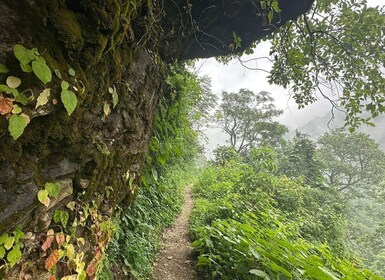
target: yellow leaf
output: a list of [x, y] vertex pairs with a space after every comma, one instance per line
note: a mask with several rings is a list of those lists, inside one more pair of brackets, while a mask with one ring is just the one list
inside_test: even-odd
[[39, 108], [37, 107], [45, 105], [48, 103], [50, 95], [50, 89], [48, 88], [46, 89], [44, 89], [40, 94], [37, 99], [36, 105], [35, 108]]
[[73, 245], [72, 244], [68, 244], [66, 247], [66, 255], [69, 261], [73, 260], [75, 256], [75, 250]]
[[105, 116], [108, 116], [111, 112], [110, 105], [107, 103], [105, 103], [104, 106], [104, 108], [103, 108]]

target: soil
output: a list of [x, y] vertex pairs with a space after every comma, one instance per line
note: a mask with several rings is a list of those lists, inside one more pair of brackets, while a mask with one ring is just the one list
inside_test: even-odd
[[191, 192], [191, 184], [184, 189], [184, 197], [185, 201], [182, 210], [181, 214], [172, 226], [165, 231], [162, 238], [163, 248], [158, 255], [154, 264], [153, 280], [199, 280], [198, 275], [195, 269], [195, 264], [193, 252], [188, 235], [189, 221], [189, 217], [193, 204]]

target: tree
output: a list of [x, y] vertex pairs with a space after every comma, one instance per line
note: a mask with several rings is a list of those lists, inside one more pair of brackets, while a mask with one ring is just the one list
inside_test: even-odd
[[252, 167], [255, 173], [263, 172], [266, 173], [275, 173], [277, 170], [278, 165], [277, 164], [277, 155], [275, 150], [269, 147], [263, 147], [259, 148], [253, 148], [249, 150], [244, 159], [244, 161]]
[[302, 177], [305, 184], [315, 187], [321, 187], [323, 182], [323, 174], [322, 172], [323, 168], [322, 164], [316, 157], [316, 144], [310, 139], [309, 135], [296, 131], [296, 134], [293, 139], [284, 145], [280, 159], [279, 166], [280, 164], [280, 172], [290, 177], [295, 178]]
[[[290, 88], [293, 97], [300, 107], [313, 102], [320, 96], [327, 98], [334, 106], [342, 109], [347, 112], [346, 121], [354, 129], [361, 123], [370, 123], [370, 119], [385, 111], [385, 78], [383, 70], [385, 59], [385, 30], [381, 27], [385, 26], [385, 18], [384, 9], [367, 7], [366, 0], [352, 1], [338, 1], [318, 0], [312, 7], [309, 13], [301, 15], [297, 21], [289, 24], [279, 30], [272, 42], [271, 54], [274, 62], [270, 77], [271, 82]], [[370, 116], [360, 114], [363, 110], [370, 112]]]
[[225, 91], [222, 94], [222, 102], [216, 113], [215, 122], [227, 133], [230, 138], [230, 144], [238, 153], [245, 150], [265, 144], [274, 144], [278, 142], [287, 131], [286, 127], [272, 120], [282, 114], [282, 110], [277, 110], [273, 102], [274, 100], [268, 92], [263, 91], [257, 94], [247, 89], [240, 89], [238, 93], [229, 93]]
[[347, 210], [345, 216], [347, 223], [345, 231], [345, 238], [350, 249], [363, 259], [368, 268], [385, 278], [385, 254], [385, 226], [384, 222], [385, 210], [383, 202], [379, 201], [375, 198], [370, 198], [356, 197], [347, 202]]
[[225, 146], [220, 146], [213, 150], [213, 153], [215, 157], [215, 163], [222, 166], [226, 166], [228, 162], [229, 162], [232, 160], [236, 161], [240, 161], [240, 156], [237, 152], [233, 147]]
[[327, 133], [320, 137], [317, 143], [319, 147], [317, 151], [318, 157], [325, 166], [324, 173], [326, 183], [328, 187], [348, 195], [358, 194], [369, 194], [376, 189], [384, 178], [385, 166], [385, 155], [376, 142], [367, 135], [362, 133], [355, 133], [351, 134], [340, 131], [335, 131]]

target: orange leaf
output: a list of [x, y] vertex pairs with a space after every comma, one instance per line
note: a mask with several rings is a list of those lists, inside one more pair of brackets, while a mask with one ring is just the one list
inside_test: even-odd
[[47, 231], [47, 237], [45, 241], [41, 247], [43, 251], [45, 251], [49, 248], [51, 247], [52, 243], [54, 240], [54, 231], [51, 229]]
[[49, 270], [55, 266], [59, 259], [59, 252], [58, 250], [54, 250], [46, 260], [45, 263], [45, 267], [48, 271]]
[[51, 275], [48, 280], [56, 280], [56, 277], [53, 275]]
[[96, 265], [92, 260], [91, 262], [87, 267], [86, 272], [89, 277], [90, 277], [96, 273]]
[[57, 245], [62, 245], [65, 241], [65, 235], [63, 233], [59, 233], [57, 234], [56, 235], [56, 242], [59, 244]]
[[6, 115], [12, 112], [13, 104], [12, 99], [8, 98], [4, 98], [3, 96], [0, 96], [0, 114], [2, 115]]

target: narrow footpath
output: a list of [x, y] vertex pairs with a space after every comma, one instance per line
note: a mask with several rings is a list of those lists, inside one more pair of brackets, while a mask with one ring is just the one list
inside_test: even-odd
[[194, 266], [193, 249], [190, 244], [190, 241], [188, 237], [189, 219], [188, 218], [193, 206], [193, 202], [191, 192], [192, 185], [190, 185], [185, 188], [183, 195], [185, 200], [181, 214], [172, 226], [165, 231], [162, 238], [163, 248], [158, 255], [154, 264], [153, 280], [199, 280]]

